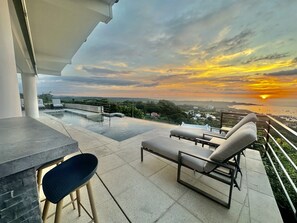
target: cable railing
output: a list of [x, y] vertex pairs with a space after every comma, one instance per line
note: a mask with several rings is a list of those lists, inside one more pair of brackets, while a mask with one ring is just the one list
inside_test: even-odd
[[[268, 158], [269, 162], [273, 168], [274, 172], [278, 179], [285, 196], [286, 197], [292, 211], [293, 211], [295, 219], [297, 218], [296, 213], [296, 205], [297, 201], [295, 200], [297, 196], [297, 189], [296, 184], [297, 176], [297, 171], [296, 158], [297, 148], [293, 141], [293, 140], [297, 140], [297, 132], [296, 132], [271, 116], [267, 116], [270, 120], [266, 122], [268, 127], [265, 131], [266, 132], [265, 147], [265, 154]], [[294, 199], [291, 198], [294, 197]]]
[[[296, 185], [297, 181], [297, 132], [282, 123], [276, 119], [268, 115], [261, 115], [257, 114], [259, 121], [257, 122], [258, 130], [258, 141], [253, 148], [259, 150], [261, 153], [263, 161], [266, 167], [266, 170], [274, 192], [276, 199], [279, 204], [278, 199], [286, 198], [288, 206], [294, 214], [295, 220], [297, 220], [296, 212], [297, 200], [297, 189]], [[247, 114], [242, 113], [222, 112], [220, 122], [220, 128], [232, 126]], [[279, 191], [281, 187], [282, 193]]]

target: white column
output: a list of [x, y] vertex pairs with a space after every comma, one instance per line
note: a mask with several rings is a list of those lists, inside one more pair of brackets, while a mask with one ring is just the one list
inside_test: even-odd
[[16, 66], [11, 26], [9, 10], [8, 5], [8, 0], [0, 0], [0, 119], [5, 118], [22, 116], [21, 109], [20, 100], [17, 77]]
[[36, 77], [34, 74], [23, 74], [22, 72], [21, 77], [22, 75], [22, 81], [24, 100], [25, 110], [26, 116], [29, 116], [33, 118], [39, 118], [38, 102], [37, 97]]

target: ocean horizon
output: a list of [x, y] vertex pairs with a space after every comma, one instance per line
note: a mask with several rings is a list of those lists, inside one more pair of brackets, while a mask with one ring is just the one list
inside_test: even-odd
[[265, 105], [233, 105], [228, 107], [230, 108], [242, 110], [249, 110], [249, 111], [261, 114], [267, 114], [279, 116], [288, 116], [297, 118], [297, 107], [295, 106], [287, 106]]

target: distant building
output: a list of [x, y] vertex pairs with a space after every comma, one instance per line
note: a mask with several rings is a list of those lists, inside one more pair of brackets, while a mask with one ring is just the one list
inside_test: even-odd
[[203, 116], [199, 113], [198, 113], [196, 114], [195, 115], [196, 118], [201, 118]]
[[188, 114], [194, 116], [195, 115], [195, 111], [194, 110], [190, 110], [189, 109]]
[[154, 118], [159, 118], [161, 116], [158, 114], [159, 113], [153, 112], [149, 115]]
[[206, 118], [212, 120], [216, 120], [216, 117], [214, 115], [206, 114]]
[[208, 105], [207, 104], [206, 109], [213, 110], [215, 107], [212, 105]]

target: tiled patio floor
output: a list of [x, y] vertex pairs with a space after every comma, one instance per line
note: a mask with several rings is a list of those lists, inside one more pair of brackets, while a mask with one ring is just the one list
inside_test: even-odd
[[[81, 128], [66, 124], [62, 124], [59, 120], [43, 114], [39, 120], [53, 128], [73, 138], [78, 141], [82, 153], [94, 153], [99, 160], [98, 174], [108, 188], [131, 222], [157, 222], [161, 223], [200, 222], [282, 222], [265, 170], [258, 152], [250, 150], [246, 150], [246, 157], [242, 157], [241, 167], [243, 174], [242, 190], [233, 189], [233, 194], [231, 208], [227, 209], [197, 193], [192, 191], [176, 182], [177, 165], [154, 155], [144, 152], [144, 162], [140, 163], [140, 149], [141, 141], [159, 135], [168, 136], [170, 131], [174, 126], [161, 123], [159, 128], [120, 142], [115, 141], [103, 136]], [[124, 222], [129, 222], [103, 185], [98, 176], [92, 178], [93, 188], [99, 220], [104, 223], [113, 222], [119, 223]], [[196, 174], [189, 170], [183, 169], [183, 178], [211, 193], [223, 198], [227, 197], [227, 186], [207, 177]], [[89, 222], [91, 218], [84, 212], [79, 219], [77, 212], [69, 205], [63, 209], [63, 222]], [[83, 204], [90, 210], [86, 190], [82, 189]], [[47, 222], [53, 222], [52, 216]], [[53, 213], [54, 204], [51, 208]]]

